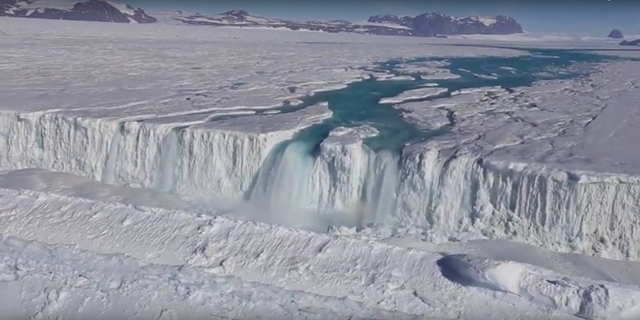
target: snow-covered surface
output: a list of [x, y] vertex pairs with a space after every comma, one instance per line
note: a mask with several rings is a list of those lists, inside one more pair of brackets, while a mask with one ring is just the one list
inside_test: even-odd
[[438, 95], [448, 91], [446, 88], [426, 87], [428, 88], [423, 88], [406, 91], [395, 97], [381, 99], [379, 103], [389, 104], [393, 104], [402, 103], [411, 100], [425, 99], [428, 98], [438, 96]]
[[[488, 88], [485, 92], [477, 91], [455, 96], [453, 101], [435, 101], [431, 107], [456, 102], [457, 127], [461, 134], [459, 138], [465, 140], [471, 149], [485, 149], [492, 159], [539, 163], [558, 168], [622, 174], [639, 174], [637, 168], [640, 154], [630, 149], [637, 115], [633, 106], [638, 98], [635, 77], [637, 61], [603, 64], [588, 80], [542, 81], [531, 87], [515, 89], [519, 105], [530, 105], [530, 108], [516, 107], [510, 100], [512, 95], [498, 92], [492, 108], [485, 105], [487, 91], [495, 92], [497, 88]], [[487, 108], [497, 112], [493, 117], [480, 116]], [[457, 144], [463, 142], [452, 135], [444, 139], [453, 138]], [[503, 117], [500, 112], [508, 112]], [[473, 136], [473, 141], [466, 140]]]
[[483, 16], [470, 16], [469, 18], [473, 20], [478, 21], [483, 24], [487, 26], [490, 26], [496, 23], [497, 21], [495, 17]]
[[[634, 319], [639, 316], [640, 288], [636, 287], [639, 264], [626, 262], [623, 268], [606, 269], [616, 263], [580, 256], [563, 256], [541, 250], [533, 251], [543, 263], [569, 261], [570, 264], [556, 263], [551, 270], [521, 262], [492, 258], [501, 251], [499, 245], [473, 245], [471, 254], [454, 254], [461, 249], [449, 244], [450, 255], [437, 254], [438, 247], [408, 247], [336, 236], [325, 235], [258, 223], [200, 216], [181, 211], [104, 202], [26, 190], [0, 189], [1, 214], [0, 219], [2, 261], [0, 274], [4, 285], [3, 300], [8, 302], [1, 312], [11, 316], [39, 315], [53, 317], [62, 315], [99, 313], [127, 315], [131, 317], [204, 315], [220, 318], [234, 317], [248, 319], [258, 315], [282, 317], [286, 319], [337, 319], [341, 317], [411, 319], [470, 319], [488, 317], [499, 319], [541, 318], [568, 319], [574, 314], [589, 319]], [[91, 192], [109, 192], [110, 185], [83, 190], [81, 196]], [[585, 274], [581, 277], [566, 275], [574, 268]], [[620, 283], [616, 277], [627, 280], [627, 284]], [[507, 246], [510, 252], [523, 253]]]
[[[446, 68], [447, 63], [442, 61], [426, 61], [428, 62], [423, 62], [407, 64], [401, 64], [397, 67], [397, 71], [406, 74], [418, 74], [421, 79], [427, 80], [446, 79], [459, 78], [460, 76], [456, 74], [451, 73], [451, 71]], [[402, 76], [395, 76], [398, 77], [404, 77]]]
[[[509, 49], [442, 45], [475, 42], [463, 39], [424, 39], [227, 29], [189, 28], [167, 25], [126, 25], [0, 18], [1, 36], [0, 91], [0, 178], [0, 293], [3, 317], [127, 316], [133, 318], [181, 318], [199, 316], [212, 318], [351, 319], [575, 319], [637, 319], [640, 315], [640, 264], [551, 251], [582, 253], [618, 259], [637, 259], [639, 253], [640, 207], [640, 165], [635, 128], [638, 118], [637, 62], [609, 62], [594, 66], [598, 71], [580, 80], [542, 81], [530, 87], [509, 90], [493, 87], [460, 90], [448, 98], [417, 101], [443, 90], [434, 86], [404, 93], [391, 105], [419, 127], [430, 131], [456, 122], [448, 133], [406, 148], [401, 162], [385, 151], [375, 154], [362, 141], [380, 134], [373, 126], [336, 127], [323, 138], [312, 162], [287, 160], [275, 173], [265, 171], [270, 153], [304, 129], [329, 119], [334, 112], [323, 102], [305, 104], [305, 99], [371, 76], [377, 62], [431, 56], [515, 56], [526, 52]], [[263, 203], [236, 204], [264, 173], [280, 185], [278, 197], [293, 201], [289, 212], [278, 212]], [[405, 63], [399, 71], [431, 74], [447, 66]], [[376, 190], [369, 179], [373, 171], [374, 181], [397, 182], [397, 189]], [[309, 174], [300, 183], [286, 174], [299, 170]], [[589, 43], [593, 47], [607, 50], [609, 43]], [[291, 143], [286, 150], [294, 153], [302, 145]], [[194, 206], [194, 196], [211, 200]]]
[[366, 26], [370, 26], [383, 27], [399, 29], [411, 30], [411, 29], [405, 26], [400, 25], [391, 23], [383, 23], [364, 21], [355, 21], [354, 24]]
[[[606, 35], [582, 34], [543, 33], [534, 33], [526, 32], [524, 33], [505, 35], [454, 35], [448, 36], [448, 40], [453, 41], [463, 40], [467, 43], [474, 43], [478, 44], [490, 42], [508, 44], [513, 44], [537, 47], [580, 48], [595, 48], [605, 46], [613, 46], [620, 50], [630, 49], [618, 46], [617, 45], [622, 39], [614, 39], [606, 37]], [[638, 39], [640, 36], [632, 35], [626, 35], [624, 39]]]
[[101, 255], [64, 246], [50, 246], [3, 237], [0, 247], [0, 254], [4, 259], [2, 274], [3, 290], [1, 295], [4, 303], [2, 312], [7, 318], [56, 317], [63, 319], [90, 318], [145, 319], [186, 319], [191, 318], [222, 319], [339, 319], [343, 318], [360, 319], [413, 319], [405, 314], [368, 307], [360, 303], [340, 298], [316, 295], [300, 291], [283, 290], [279, 287], [244, 281], [239, 278], [213, 275], [187, 267], [142, 264], [138, 261], [124, 255]]
[[380, 81], [408, 81], [413, 80], [416, 78], [414, 76], [408, 75], [403, 75], [383, 74], [371, 74], [373, 75]]
[[107, 1], [108, 4], [124, 14], [132, 16], [135, 15], [134, 8], [126, 4], [117, 2]]
[[63, 10], [68, 10], [72, 9], [74, 4], [79, 1], [67, 0], [36, 0], [34, 1], [22, 1], [16, 2], [16, 7], [22, 9], [28, 9], [49, 8]]
[[[246, 31], [231, 29], [217, 31], [179, 28], [172, 26], [160, 25], [123, 28], [86, 27], [78, 22], [58, 22], [48, 21], [33, 23], [17, 20], [1, 19], [0, 23], [7, 36], [3, 36], [6, 57], [14, 57], [11, 62], [3, 62], [3, 70], [15, 80], [2, 86], [3, 109], [19, 109], [25, 112], [56, 109], [77, 113], [88, 112], [95, 118], [138, 115], [152, 117], [220, 109], [277, 106], [287, 99], [304, 96], [321, 89], [333, 88], [366, 77], [367, 72], [356, 68], [377, 61], [400, 56], [415, 57], [424, 55], [423, 41], [411, 38], [392, 38], [388, 40], [375, 36], [308, 34], [287, 33], [281, 35], [264, 30]], [[434, 48], [429, 54], [471, 56], [491, 54], [522, 54], [516, 51], [485, 48], [471, 52], [464, 48]], [[61, 53], [47, 60], [27, 58], [35, 53], [26, 49], [33, 46]], [[383, 50], [369, 50], [373, 46], [379, 46], [390, 43], [390, 48]], [[91, 69], [85, 64], [88, 56], [94, 57]], [[26, 95], [33, 87], [38, 88], [39, 95]], [[291, 93], [288, 87], [296, 87], [296, 93]], [[228, 52], [237, 52], [244, 54], [231, 56]], [[336, 45], [324, 46], [325, 40]], [[69, 46], [79, 46], [74, 50], [68, 50]], [[210, 59], [214, 55], [221, 59]], [[285, 61], [289, 68], [284, 68]]]
[[343, 145], [348, 145], [354, 143], [360, 143], [362, 139], [378, 135], [378, 130], [373, 127], [369, 126], [361, 126], [359, 127], [355, 127], [349, 128], [343, 127], [339, 127], [331, 131], [328, 137], [323, 141], [325, 144], [336, 143]]

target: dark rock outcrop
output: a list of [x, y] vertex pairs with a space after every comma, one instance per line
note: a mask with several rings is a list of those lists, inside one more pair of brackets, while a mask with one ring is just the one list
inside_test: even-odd
[[514, 18], [506, 16], [486, 17], [473, 16], [462, 18], [453, 17], [440, 13], [427, 13], [416, 16], [408, 16], [398, 17], [393, 15], [373, 16], [369, 18], [369, 22], [398, 24], [410, 28], [415, 36], [423, 36], [428, 37], [438, 35], [493, 34], [505, 35], [509, 34], [522, 33], [523, 31], [522, 27]]
[[635, 39], [637, 40], [633, 40], [629, 41], [625, 40], [619, 43], [619, 45], [626, 46], [640, 46], [640, 39]]
[[68, 7], [48, 7], [46, 2], [42, 3], [37, 0], [0, 0], [0, 16], [65, 20], [129, 23], [152, 23], [157, 22], [157, 19], [146, 14], [142, 9], [123, 4], [118, 4], [102, 0], [92, 0], [74, 3], [72, 1]]
[[611, 31], [607, 37], [609, 38], [618, 39], [622, 39], [624, 38], [623, 34], [620, 30], [616, 29], [615, 29]]
[[309, 30], [336, 33], [341, 32], [380, 35], [415, 36], [426, 37], [446, 37], [446, 35], [491, 34], [505, 35], [524, 32], [521, 26], [514, 18], [505, 16], [487, 17], [472, 16], [463, 18], [458, 18], [445, 15], [441, 13], [427, 13], [416, 16], [379, 15], [370, 17], [366, 22], [352, 22], [343, 20], [321, 21], [306, 21], [302, 22], [264, 17], [253, 15], [244, 10], [232, 10], [221, 14], [208, 16], [199, 14], [177, 16], [173, 18], [186, 24], [197, 25], [247, 27], [285, 28], [293, 30]]

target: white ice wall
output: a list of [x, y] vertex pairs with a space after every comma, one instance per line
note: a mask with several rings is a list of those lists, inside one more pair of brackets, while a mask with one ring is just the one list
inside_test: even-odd
[[[385, 172], [384, 167], [393, 167], [397, 159], [383, 153], [376, 154], [360, 143], [341, 145], [323, 143], [309, 175], [303, 204], [296, 198], [301, 208], [313, 207], [325, 211], [338, 210], [349, 216], [347, 221], [392, 223], [396, 225], [415, 226], [428, 230], [424, 236], [425, 240], [436, 242], [448, 241], [452, 238], [486, 238], [519, 240], [560, 251], [585, 253], [612, 258], [637, 259], [639, 253], [637, 243], [640, 239], [640, 181], [627, 177], [595, 178], [531, 165], [511, 164], [485, 159], [461, 152], [430, 150], [407, 154], [400, 161], [399, 169]], [[291, 192], [285, 188], [279, 190], [284, 194]], [[383, 190], [371, 190], [372, 185]]]
[[316, 204], [320, 211], [334, 209], [342, 211], [353, 211], [360, 201], [362, 191], [369, 172], [369, 162], [376, 155], [359, 141], [345, 144], [338, 142], [325, 141], [320, 144], [320, 155], [315, 159], [307, 190], [309, 204]]
[[[397, 178], [396, 202], [386, 216], [376, 215], [374, 220], [387, 223], [391, 220], [398, 225], [415, 225], [429, 231], [424, 236], [426, 241], [441, 242], [463, 237], [524, 240], [529, 243], [560, 251], [585, 253], [612, 258], [637, 259], [640, 254], [638, 244], [640, 240], [640, 181], [626, 177], [595, 178], [532, 166], [506, 163], [484, 159], [480, 165], [477, 156], [461, 154], [453, 157], [449, 152], [432, 150], [406, 156], [402, 159]], [[346, 211], [357, 212], [361, 207], [354, 206], [357, 192], [363, 188], [362, 175], [353, 176], [343, 175], [344, 183], [326, 183], [333, 174], [328, 168], [338, 163], [347, 164], [346, 173], [355, 168], [362, 172], [364, 155], [350, 160], [322, 157], [318, 159], [320, 169], [313, 175], [325, 189], [324, 193], [317, 191], [314, 200], [326, 207], [341, 207], [345, 204], [333, 195], [351, 195], [351, 208], [341, 208]], [[372, 210], [388, 201], [380, 202], [380, 198], [374, 195], [369, 197], [372, 204], [364, 204], [365, 209]], [[386, 185], [387, 189], [381, 195], [388, 195], [396, 191]], [[364, 213], [365, 217], [373, 215], [370, 211]], [[395, 183], [388, 180], [386, 184]]]
[[106, 161], [109, 143], [117, 124], [87, 119], [62, 117], [54, 114], [36, 113], [21, 114], [7, 113], [1, 113], [0, 118], [0, 168], [5, 169], [30, 168], [48, 168], [53, 171], [67, 172], [99, 179], [102, 175], [104, 167], [103, 165]]
[[[640, 236], [640, 181], [627, 178], [589, 178], [527, 166], [484, 160], [480, 166], [475, 156], [427, 148], [404, 155], [395, 169], [397, 159], [388, 153], [375, 154], [359, 141], [343, 142], [329, 138], [321, 144], [316, 158], [305, 158], [304, 149], [291, 149], [285, 166], [278, 168], [281, 180], [273, 185], [266, 196], [279, 195], [277, 206], [298, 215], [297, 210], [345, 215], [336, 221], [346, 224], [377, 222], [416, 226], [426, 230], [424, 239], [435, 242], [446, 241], [453, 237], [517, 239], [556, 250], [586, 253], [613, 258], [637, 259]], [[126, 122], [122, 135], [117, 137], [120, 123], [92, 119], [68, 118], [59, 115], [36, 113], [19, 115], [3, 113], [0, 119], [0, 169], [44, 168], [71, 173], [121, 185], [132, 185], [173, 191], [189, 196], [241, 198], [263, 166], [264, 160], [275, 145], [292, 137], [294, 132], [248, 134], [201, 128], [187, 128], [180, 137], [169, 139], [172, 127], [134, 122]], [[119, 148], [111, 148], [112, 141], [119, 141]]]
[[[31, 113], [25, 114], [1, 113], [0, 118], [0, 165], [1, 170], [32, 168], [42, 168], [79, 175], [114, 184], [161, 189], [166, 188], [168, 179], [174, 191], [188, 193], [195, 189], [209, 195], [224, 196], [235, 196], [248, 188], [251, 180], [258, 170], [263, 160], [274, 145], [291, 137], [296, 132], [288, 131], [279, 133], [249, 134], [217, 130], [193, 129], [187, 128], [174, 139], [166, 139], [173, 134], [171, 126], [149, 125], [142, 122], [128, 122], [121, 124], [115, 121], [63, 117], [55, 114]], [[122, 134], [118, 133], [123, 125]]]

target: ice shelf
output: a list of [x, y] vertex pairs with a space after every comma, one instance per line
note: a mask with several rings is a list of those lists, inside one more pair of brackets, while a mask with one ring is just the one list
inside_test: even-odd
[[[259, 41], [261, 31], [228, 30], [209, 39], [207, 34], [194, 33], [190, 38], [170, 40], [137, 28], [118, 40], [122, 45], [116, 52], [104, 49], [116, 41], [101, 30], [88, 28], [67, 39], [70, 29], [53, 31], [21, 21], [6, 26], [10, 36], [1, 39], [9, 58], [2, 62], [2, 102], [0, 114], [0, 170], [39, 168], [78, 175], [114, 185], [148, 188], [190, 198], [214, 209], [215, 203], [202, 203], [202, 199], [250, 200], [262, 210], [288, 217], [297, 216], [296, 225], [322, 231], [335, 223], [360, 228], [369, 224], [419, 228], [422, 240], [442, 243], [454, 238], [515, 239], [557, 250], [628, 259], [637, 258], [639, 196], [637, 148], [633, 147], [634, 102], [638, 91], [631, 62], [609, 62], [595, 65], [596, 71], [581, 79], [539, 81], [530, 87], [507, 89], [492, 87], [458, 90], [447, 98], [392, 104], [406, 120], [428, 130], [446, 128], [449, 132], [406, 147], [401, 154], [385, 151], [375, 152], [363, 142], [379, 134], [364, 125], [331, 131], [312, 147], [304, 142], [290, 143], [301, 132], [331, 119], [334, 113], [326, 102], [310, 103], [325, 90], [337, 90], [366, 77], [377, 64], [403, 54], [402, 68], [412, 71], [410, 57], [425, 56], [423, 39], [397, 39], [407, 47], [380, 52], [369, 49], [383, 39], [364, 37], [361, 42], [350, 42], [350, 36], [313, 35], [315, 42], [266, 32], [275, 39]], [[524, 51], [481, 47], [435, 46], [430, 55], [454, 56], [523, 55]], [[223, 61], [209, 58], [213, 55], [242, 49], [253, 54]], [[195, 40], [204, 41], [186, 57], [176, 55]], [[37, 57], [38, 49], [61, 53], [45, 61]], [[40, 34], [52, 36], [37, 40], [37, 50], [24, 50]], [[271, 164], [266, 161], [277, 148], [284, 150]], [[82, 50], [70, 50], [70, 42], [85, 45]], [[428, 92], [444, 92], [440, 87], [430, 85]], [[170, 33], [180, 33], [179, 28], [163, 26]], [[85, 60], [88, 56], [101, 62], [97, 65]], [[287, 224], [290, 218], [270, 221]], [[426, 66], [444, 68], [447, 63]], [[317, 53], [320, 43], [327, 50]]]

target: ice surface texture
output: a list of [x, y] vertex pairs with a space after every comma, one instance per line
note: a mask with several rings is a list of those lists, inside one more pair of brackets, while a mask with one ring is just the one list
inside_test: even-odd
[[545, 270], [509, 261], [497, 261], [480, 257], [459, 254], [445, 256], [437, 261], [443, 276], [451, 281], [465, 286], [482, 288], [512, 294], [544, 308], [574, 315], [586, 319], [602, 319], [614, 315], [624, 318], [638, 315], [639, 310], [635, 289], [622, 287], [610, 284], [598, 283], [591, 284], [587, 281], [583, 281], [566, 277], [559, 277]]
[[[11, 289], [11, 298], [21, 309], [4, 308], [3, 312], [14, 315], [36, 311], [46, 316], [101, 310], [108, 314], [120, 311], [131, 314], [145, 305], [142, 315], [167, 313], [181, 315], [193, 311], [220, 317], [232, 315], [241, 318], [250, 318], [259, 312], [294, 320], [305, 311], [315, 310], [332, 319], [352, 314], [355, 318], [413, 319], [412, 314], [421, 318], [448, 319], [471, 319], [490, 316], [497, 319], [513, 319], [513, 315], [562, 319], [575, 314], [591, 319], [633, 319], [639, 316], [636, 306], [640, 298], [640, 289], [616, 282], [597, 279], [598, 273], [590, 280], [520, 263], [467, 255], [445, 255], [372, 241], [326, 235], [273, 225], [215, 217], [198, 216], [185, 211], [159, 209], [141, 205], [129, 205], [62, 196], [36, 191], [0, 189], [0, 233], [1, 281]], [[596, 259], [583, 257], [578, 265], [598, 266], [600, 272], [605, 274], [607, 264]], [[638, 265], [628, 262], [617, 276], [633, 275]], [[568, 266], [556, 264], [553, 269], [572, 272]], [[545, 252], [541, 261], [551, 260], [554, 254]], [[317, 318], [313, 311], [302, 318]], [[125, 297], [136, 298], [136, 304], [129, 303]], [[48, 290], [32, 290], [33, 286], [44, 287]]]

